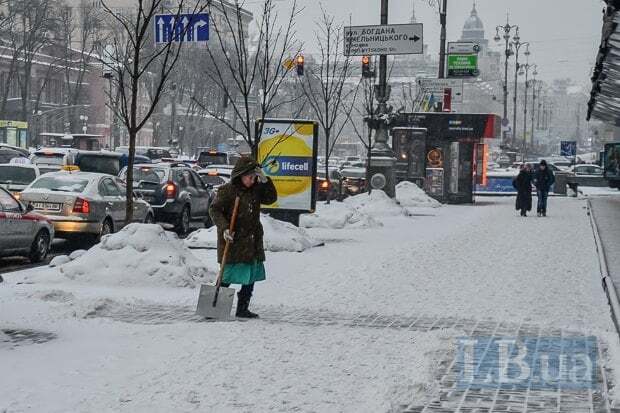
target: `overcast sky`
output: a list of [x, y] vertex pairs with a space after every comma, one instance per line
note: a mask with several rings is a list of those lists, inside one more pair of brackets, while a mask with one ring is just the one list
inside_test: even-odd
[[[510, 23], [520, 25], [522, 41], [531, 41], [531, 62], [538, 64], [539, 78], [546, 80], [564, 77], [569, 77], [581, 84], [587, 84], [600, 39], [603, 3], [599, 0], [476, 0], [478, 13], [484, 24], [487, 38], [493, 46], [497, 47], [493, 40], [496, 25], [506, 23], [506, 13], [510, 13]], [[430, 53], [437, 54], [439, 49], [439, 18], [436, 10], [430, 7], [427, 0], [389, 0], [389, 23], [406, 23], [409, 19], [414, 1], [418, 22], [424, 23], [424, 42], [428, 44]], [[334, 14], [339, 20], [349, 23], [349, 18], [354, 25], [379, 24], [380, 0], [326, 0], [321, 2], [328, 12]], [[316, 51], [314, 36], [314, 25], [320, 14], [319, 2], [315, 0], [298, 0], [305, 10], [298, 22], [298, 31], [308, 50]], [[448, 40], [459, 40], [463, 24], [470, 14], [473, 0], [448, 0]], [[260, 0], [248, 0], [247, 7], [252, 9], [259, 4]], [[291, 3], [291, 0], [279, 0], [278, 3], [284, 8]]]

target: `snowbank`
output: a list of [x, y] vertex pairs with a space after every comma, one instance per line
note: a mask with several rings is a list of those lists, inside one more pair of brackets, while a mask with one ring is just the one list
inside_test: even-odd
[[[192, 287], [200, 283], [211, 279], [209, 271], [192, 253], [174, 233], [165, 231], [161, 226], [153, 224], [131, 224], [117, 233], [105, 236], [100, 243], [68, 262], [64, 262], [68, 257], [57, 260], [58, 272], [66, 279], [92, 284], [119, 286], [159, 286]], [[31, 281], [58, 281], [58, 274], [43, 273]]]
[[344, 203], [373, 218], [388, 217], [402, 215], [408, 215], [407, 211], [393, 199], [388, 196], [384, 191], [378, 190], [373, 190], [370, 194], [364, 193], [344, 199]]
[[441, 203], [427, 195], [425, 192], [414, 183], [406, 181], [403, 181], [396, 186], [396, 199], [401, 206], [406, 207], [430, 207], [434, 208], [441, 207]]
[[332, 229], [355, 228], [373, 228], [382, 226], [382, 223], [368, 215], [359, 211], [353, 207], [340, 202], [333, 202], [328, 205], [324, 204], [317, 205], [317, 211], [314, 213], [301, 215], [300, 220], [300, 226], [307, 228], [325, 228]]
[[[321, 245], [321, 242], [314, 239], [303, 229], [296, 227], [292, 224], [274, 219], [265, 214], [261, 214], [261, 221], [264, 231], [264, 245], [266, 251], [275, 252], [280, 252], [284, 251], [293, 252], [302, 252], [310, 248]], [[185, 241], [185, 245], [190, 248], [217, 248], [217, 227], [212, 227], [208, 229], [203, 229], [193, 232]]]

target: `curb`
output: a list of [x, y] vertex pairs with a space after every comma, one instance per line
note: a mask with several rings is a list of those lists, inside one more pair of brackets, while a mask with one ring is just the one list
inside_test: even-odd
[[619, 336], [620, 336], [620, 304], [613, 281], [609, 275], [608, 267], [604, 249], [600, 237], [598, 228], [590, 200], [588, 198], [587, 203], [588, 213], [595, 241], [596, 249], [599, 260], [599, 263], [602, 280], [602, 286], [606, 293], [608, 300], [614, 325]]

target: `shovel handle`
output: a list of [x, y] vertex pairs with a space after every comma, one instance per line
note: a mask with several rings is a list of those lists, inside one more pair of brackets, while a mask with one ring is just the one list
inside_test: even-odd
[[[218, 277], [216, 283], [217, 291], [219, 292], [224, 270], [228, 256], [230, 248], [231, 243], [226, 240], [219, 272]], [[231, 234], [234, 233], [235, 228], [237, 219], [240, 202], [240, 198], [238, 195], [235, 199], [234, 206], [231, 219], [229, 226], [229, 230]], [[217, 299], [217, 292], [216, 294], [216, 301]]]

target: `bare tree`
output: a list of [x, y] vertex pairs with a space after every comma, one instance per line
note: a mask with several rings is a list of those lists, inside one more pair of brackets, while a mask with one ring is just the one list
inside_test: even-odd
[[20, 120], [28, 121], [32, 113], [33, 85], [33, 69], [36, 64], [36, 57], [45, 47], [51, 45], [54, 36], [58, 31], [56, 15], [59, 9], [57, 0], [24, 0], [11, 3], [9, 15], [4, 18], [3, 25], [7, 28], [3, 31], [5, 44], [11, 52], [11, 57], [0, 104], [0, 117], [4, 117], [7, 109], [7, 103], [12, 84], [17, 85], [20, 100], [19, 113]]
[[[202, 12], [207, 7], [196, 2], [179, 0], [176, 7], [170, 10], [165, 7], [168, 2], [164, 0], [137, 0], [135, 9], [126, 14], [110, 7], [107, 0], [101, 0], [101, 6], [115, 23], [110, 43], [105, 49], [102, 62], [113, 74], [113, 83], [119, 95], [119, 106], [111, 108], [127, 130], [129, 138], [126, 197], [126, 222], [133, 221], [133, 170], [137, 135], [147, 124], [155, 111], [162, 96], [165, 92], [170, 77], [178, 61], [185, 43], [181, 40], [185, 38], [190, 25], [186, 25], [182, 28], [173, 27], [173, 32], [166, 36], [167, 40], [154, 47], [152, 33], [155, 26], [156, 15], [165, 10], [174, 15], [174, 21], [179, 23], [182, 14], [196, 14]], [[147, 100], [145, 89], [150, 83], [152, 88], [152, 98]]]
[[[359, 82], [353, 87], [346, 89], [347, 81], [351, 75], [351, 60], [345, 50], [343, 26], [336, 24], [333, 17], [328, 15], [322, 7], [322, 19], [318, 22], [316, 36], [320, 54], [320, 60], [312, 67], [308, 68], [304, 77], [299, 80], [303, 92], [321, 128], [325, 147], [325, 170], [327, 179], [329, 180], [329, 160], [335, 145], [349, 119], [359, 88]], [[328, 195], [327, 203], [331, 202]]]
[[250, 39], [250, 32], [246, 27], [251, 16], [243, 8], [243, 2], [236, 0], [232, 3], [222, 0], [215, 0], [209, 5], [210, 15], [219, 17], [212, 20], [213, 40], [206, 46], [211, 61], [206, 71], [207, 78], [222, 92], [223, 97], [232, 111], [234, 120], [222, 116], [199, 97], [193, 97], [209, 114], [223, 123], [234, 133], [242, 136], [256, 158], [263, 127], [255, 128], [255, 119], [265, 119], [281, 107], [291, 103], [298, 98], [282, 99], [279, 95], [280, 89], [293, 68], [291, 57], [297, 56], [300, 49], [296, 39], [295, 21], [300, 11], [295, 0], [293, 0], [290, 12], [285, 18], [286, 23], [283, 27], [278, 25], [279, 17], [276, 11], [276, 0], [263, 0], [260, 15], [255, 20], [256, 34], [254, 39]]

